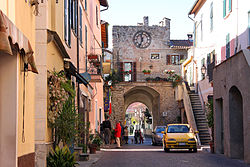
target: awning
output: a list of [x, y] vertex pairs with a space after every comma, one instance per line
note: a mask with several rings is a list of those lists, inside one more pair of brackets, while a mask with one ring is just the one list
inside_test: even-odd
[[[13, 55], [12, 52], [13, 51], [5, 52], [9, 50], [7, 49], [10, 48], [15, 45], [19, 47], [17, 48], [19, 53], [24, 54], [24, 62], [25, 60], [27, 64], [28, 62], [28, 70], [34, 72], [34, 73], [38, 73], [35, 63], [33, 55], [33, 51], [29, 41], [25, 35], [14, 25], [4, 13], [0, 10], [0, 52], [4, 52], [6, 54]], [[8, 40], [9, 42], [9, 43], [7, 42]]]
[[75, 66], [69, 61], [64, 61], [65, 71], [71, 75], [75, 76], [78, 83], [79, 82], [80, 84], [84, 84], [86, 87], [89, 83], [90, 79], [91, 79], [90, 74], [86, 73], [81, 73], [81, 74], [77, 71]]

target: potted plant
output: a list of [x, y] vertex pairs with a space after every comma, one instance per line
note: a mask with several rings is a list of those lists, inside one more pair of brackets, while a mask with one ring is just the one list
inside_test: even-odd
[[145, 70], [145, 68], [142, 72], [145, 74], [150, 74], [151, 72], [151, 70]]
[[100, 147], [103, 142], [98, 133], [94, 134], [91, 134], [90, 137], [90, 145], [89, 143], [90, 154], [95, 154], [96, 152], [96, 150], [100, 149]]
[[214, 153], [214, 125], [213, 110], [213, 100], [211, 99], [209, 99], [207, 104], [206, 105], [208, 109], [207, 117], [208, 121], [208, 125], [211, 129], [212, 133], [212, 140], [209, 142], [211, 153]]

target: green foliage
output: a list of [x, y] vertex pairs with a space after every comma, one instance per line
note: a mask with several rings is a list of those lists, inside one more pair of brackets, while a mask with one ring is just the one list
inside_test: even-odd
[[90, 143], [92, 144], [96, 144], [97, 146], [101, 146], [101, 145], [103, 142], [101, 138], [98, 133], [97, 131], [96, 134], [90, 134]]
[[107, 82], [111, 81], [112, 83], [112, 85], [114, 85], [118, 83], [123, 81], [122, 74], [122, 72], [117, 72], [113, 71], [112, 74], [108, 75], [110, 76], [105, 77], [105, 82]]
[[80, 143], [79, 142], [78, 147], [81, 147], [83, 152], [83, 153], [87, 153], [87, 145], [85, 144]]
[[141, 72], [146, 73], [151, 73], [151, 70], [145, 70], [145, 69]]
[[78, 164], [75, 159], [75, 155], [74, 153], [72, 154], [67, 146], [66, 146], [61, 149], [57, 146], [56, 147], [54, 151], [52, 148], [52, 152], [50, 152], [47, 158], [47, 167], [76, 167]]
[[55, 140], [56, 138], [55, 144], [57, 145], [61, 141], [65, 144], [71, 145], [73, 142], [80, 138], [80, 134], [84, 132], [85, 126], [83, 121], [80, 120], [82, 120], [80, 115], [76, 112], [76, 109], [74, 104], [74, 100], [71, 98], [70, 98], [64, 103], [62, 111], [60, 112], [58, 117], [57, 117], [53, 126], [55, 129]]
[[146, 111], [144, 113], [146, 120], [146, 121], [148, 124], [152, 124], [152, 119], [149, 118], [152, 117], [148, 109], [146, 109]]
[[211, 98], [206, 105], [208, 110], [207, 118], [208, 120], [208, 126], [211, 128], [213, 128], [214, 124], [213, 111], [213, 101]]

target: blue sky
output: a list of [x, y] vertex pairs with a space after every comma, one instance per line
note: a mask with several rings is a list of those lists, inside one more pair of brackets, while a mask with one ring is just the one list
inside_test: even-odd
[[187, 34], [193, 31], [193, 23], [188, 17], [188, 13], [194, 4], [195, 0], [108, 0], [109, 5], [109, 9], [105, 11], [101, 12], [101, 19], [106, 21], [110, 24], [109, 29], [109, 48], [112, 48], [112, 25], [132, 25], [134, 26], [138, 23], [143, 23], [143, 16], [149, 16], [149, 25], [158, 25], [161, 20], [165, 17], [171, 19], [170, 26], [170, 39], [187, 39]]

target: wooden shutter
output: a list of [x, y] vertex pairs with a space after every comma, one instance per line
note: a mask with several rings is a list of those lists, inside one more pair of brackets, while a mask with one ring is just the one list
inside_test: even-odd
[[229, 6], [228, 11], [231, 12], [232, 10], [232, 0], [229, 0]]
[[124, 81], [123, 70], [124, 72], [123, 67], [123, 62], [120, 62], [119, 65], [119, 70], [122, 80], [123, 81]]
[[226, 0], [223, 0], [223, 17], [227, 16], [226, 15]]
[[132, 65], [132, 72], [133, 80], [132, 81], [136, 82], [136, 74], [137, 76], [136, 69], [136, 62], [133, 62]]
[[170, 63], [171, 61], [171, 55], [167, 55], [166, 60], [167, 61], [166, 64], [168, 65], [172, 64]]

